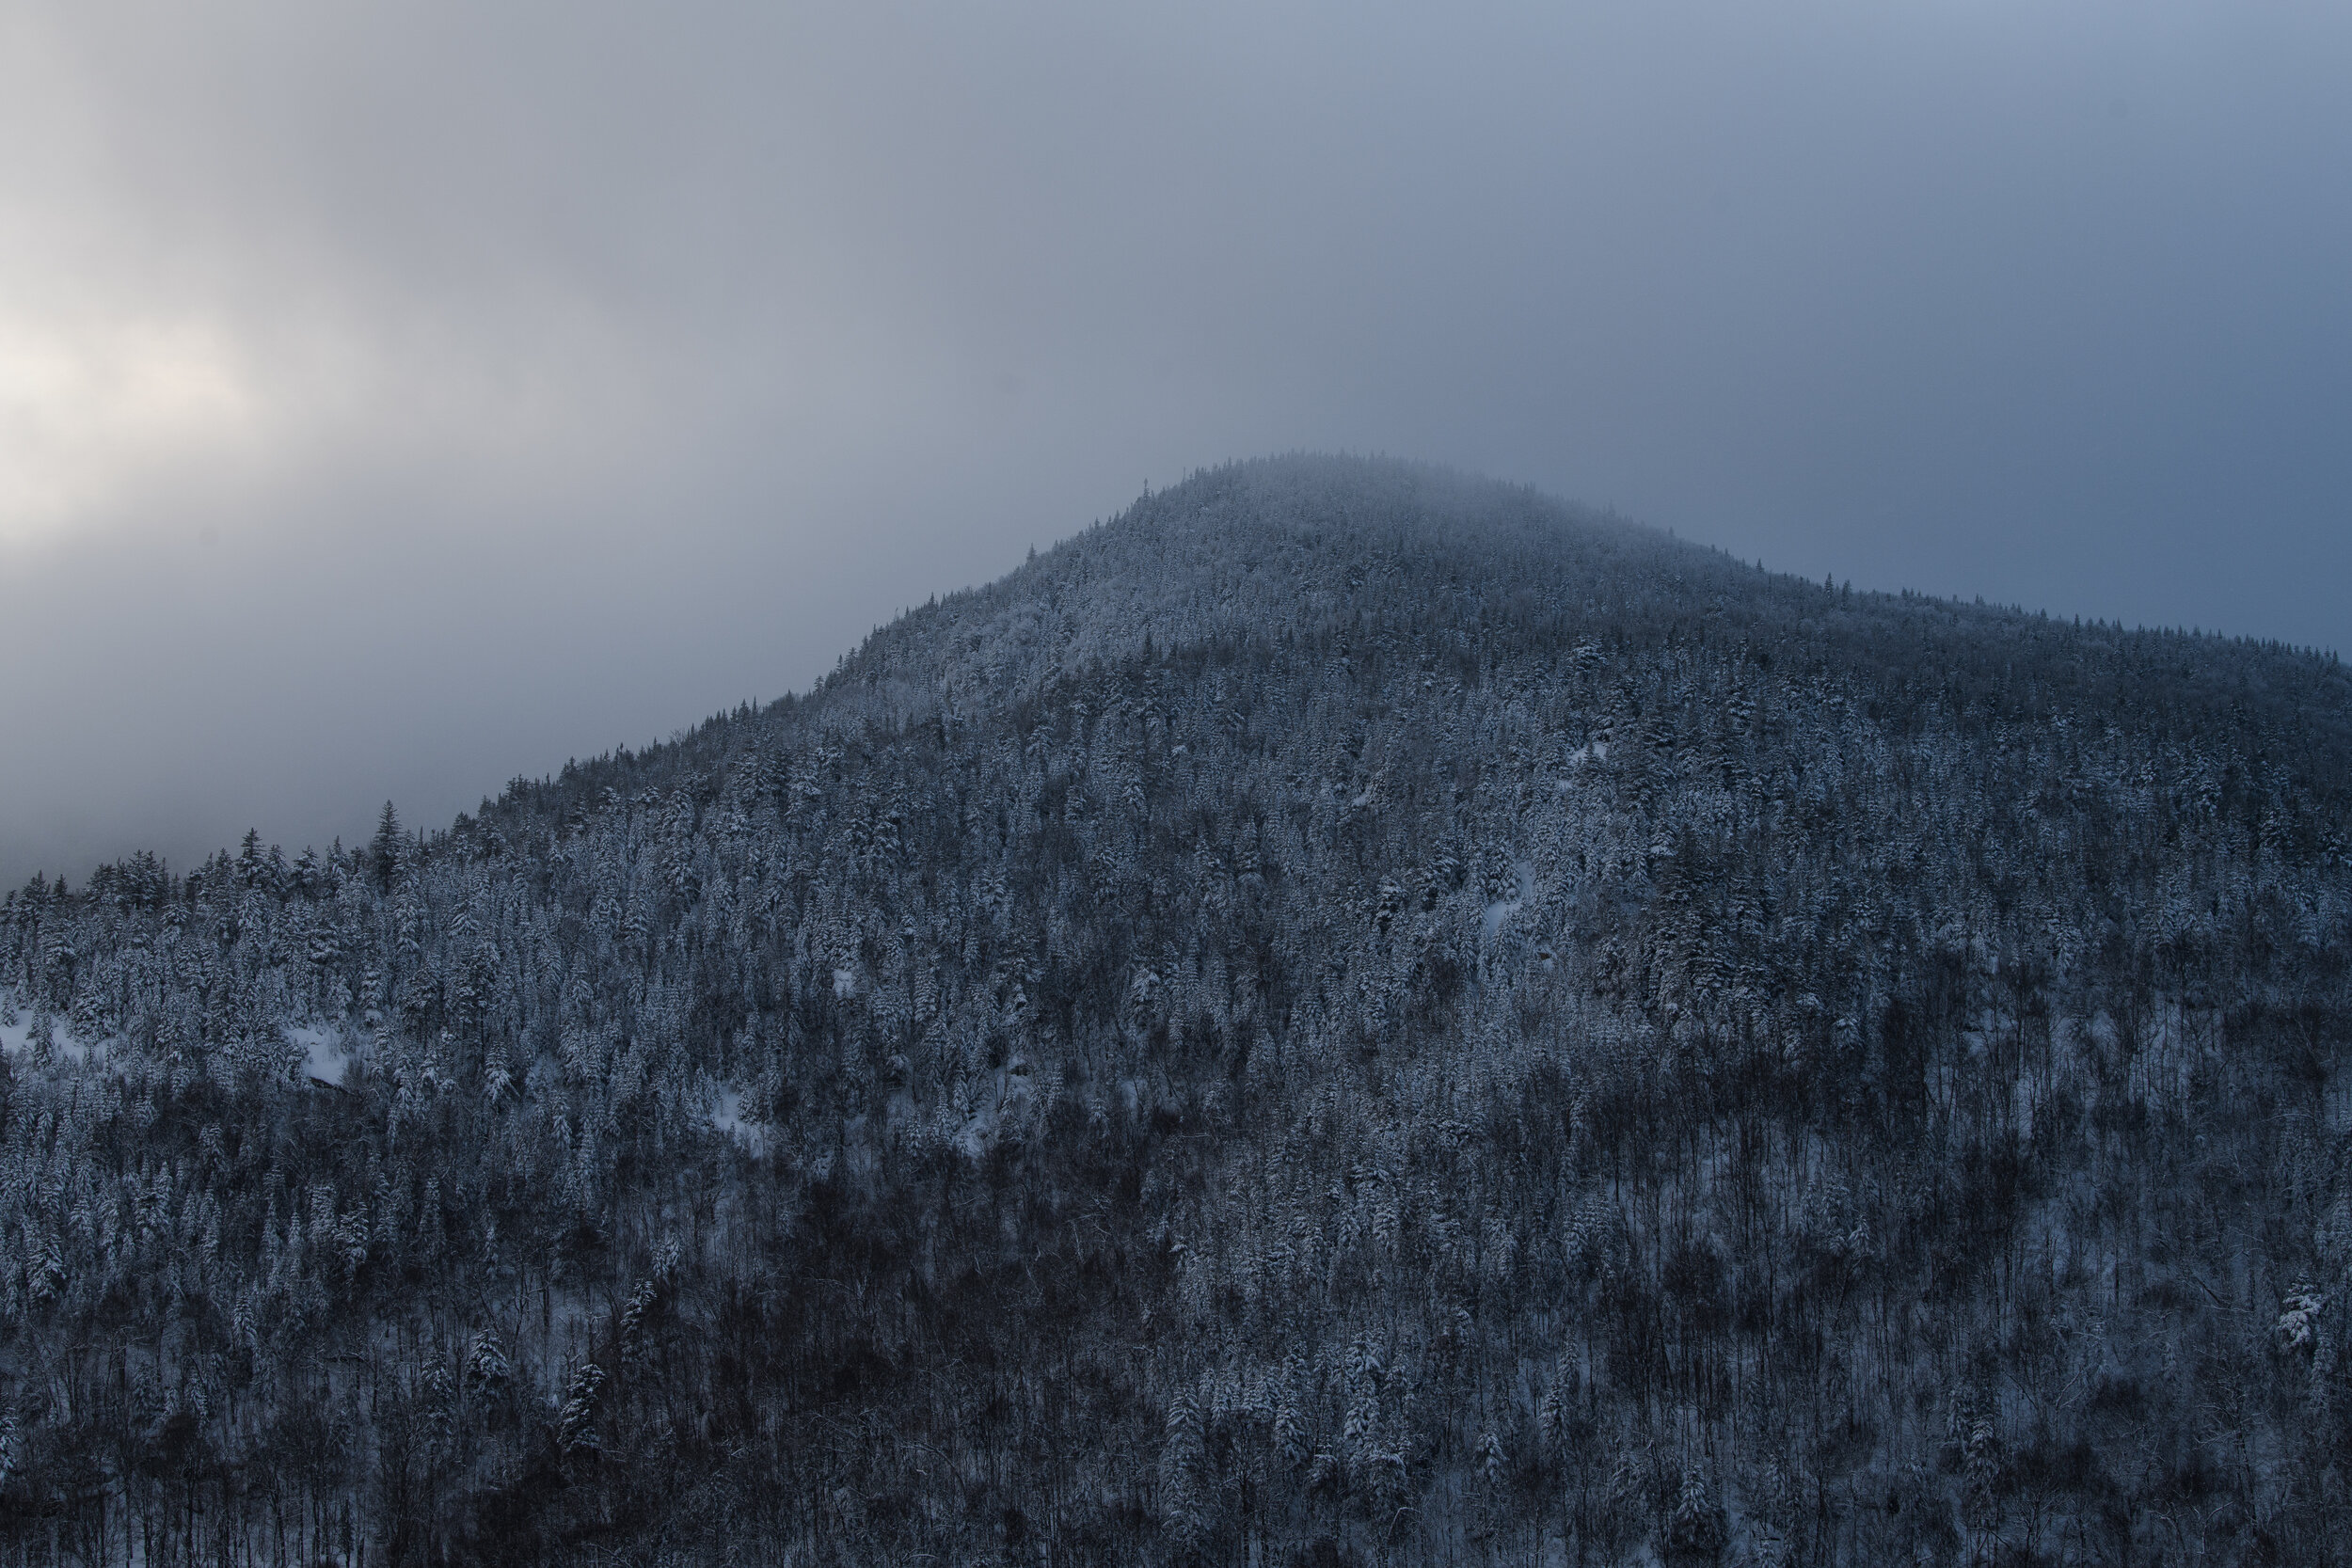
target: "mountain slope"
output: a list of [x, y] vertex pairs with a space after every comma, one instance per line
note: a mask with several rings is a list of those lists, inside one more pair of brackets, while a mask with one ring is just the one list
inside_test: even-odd
[[98, 1557], [141, 1541], [516, 1561], [612, 1546], [640, 1556], [1187, 1561], [1889, 1558], [2339, 1551], [2349, 1398], [2337, 1361], [2352, 1213], [2343, 1165], [2352, 685], [2332, 658], [1797, 583], [1525, 492], [1412, 466], [1297, 458], [1216, 469], [875, 635], [815, 691], [511, 789], [445, 832], [289, 861], [253, 842], [182, 879], [145, 860], [9, 895], [0, 926], [0, 1027], [12, 1029], [0, 1198], [0, 1394], [17, 1419], [1, 1506], [17, 1549]]

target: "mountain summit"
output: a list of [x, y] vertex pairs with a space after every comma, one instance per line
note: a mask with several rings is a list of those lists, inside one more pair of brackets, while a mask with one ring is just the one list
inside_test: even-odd
[[138, 857], [71, 888], [36, 879], [0, 910], [0, 1538], [24, 1558], [573, 1561], [590, 1549], [660, 1560], [1311, 1562], [2329, 1560], [2352, 1535], [2346, 1062], [2352, 1032], [2352, 678], [2312, 653], [1807, 584], [1519, 489], [1408, 464], [1295, 457], [1205, 471], [974, 590], [882, 627], [814, 690], [513, 787], [449, 828], [291, 860], [255, 840], [182, 878]]

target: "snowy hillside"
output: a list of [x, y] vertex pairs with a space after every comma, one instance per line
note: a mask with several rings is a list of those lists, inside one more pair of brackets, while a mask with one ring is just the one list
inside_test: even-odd
[[2351, 1319], [2352, 677], [2327, 657], [1792, 581], [1528, 492], [1407, 465], [1297, 457], [1212, 470], [872, 638], [815, 690], [512, 788], [450, 828], [292, 857], [254, 841], [183, 878], [141, 858], [70, 889], [36, 881], [0, 906], [0, 1540], [29, 1559], [548, 1560], [1382, 1562], [2330, 1560], [2351, 1538], [2352, 1390], [2337, 1352]]

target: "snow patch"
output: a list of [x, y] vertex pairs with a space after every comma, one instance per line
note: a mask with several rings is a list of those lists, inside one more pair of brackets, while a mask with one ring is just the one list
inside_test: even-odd
[[[1609, 742], [1595, 738], [1565, 755], [1564, 765], [1571, 774], [1581, 771], [1587, 765], [1606, 762], [1609, 752]], [[1564, 795], [1571, 792], [1578, 786], [1575, 777], [1564, 777], [1555, 781], [1554, 787], [1556, 792]]]
[[744, 1093], [739, 1090], [721, 1085], [708, 1115], [709, 1122], [715, 1130], [745, 1146], [755, 1156], [765, 1152], [768, 1133], [766, 1124], [745, 1117], [744, 1111]]
[[309, 1076], [331, 1084], [342, 1084], [349, 1061], [358, 1053], [348, 1048], [340, 1030], [313, 1025], [285, 1028], [286, 1038], [303, 1051], [305, 1058], [303, 1069]]
[[1493, 942], [1503, 925], [1533, 896], [1534, 869], [1532, 863], [1523, 860], [1517, 863], [1515, 868], [1518, 879], [1517, 896], [1492, 902], [1486, 906], [1483, 914], [1484, 938], [1489, 944]]
[[981, 1110], [969, 1117], [954, 1139], [955, 1146], [966, 1158], [977, 1161], [985, 1156], [996, 1134], [998, 1117], [993, 1110]]
[[975, 1161], [985, 1156], [992, 1145], [1001, 1138], [1006, 1122], [1024, 1116], [1035, 1105], [1034, 1066], [1025, 1056], [1016, 1055], [1006, 1067], [985, 1075], [972, 1109], [954, 1137], [955, 1146]]
[[[51, 1022], [52, 1060], [82, 1062], [91, 1054], [92, 1048], [74, 1038], [63, 1021], [53, 1017]], [[28, 1052], [33, 1022], [29, 1011], [20, 1010], [19, 1021], [13, 1024], [0, 1024], [0, 1050], [12, 1056], [24, 1055]]]

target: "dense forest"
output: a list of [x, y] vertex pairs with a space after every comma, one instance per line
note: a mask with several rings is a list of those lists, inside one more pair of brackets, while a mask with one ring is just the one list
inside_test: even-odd
[[254, 837], [184, 873], [144, 856], [7, 895], [0, 932], [0, 1559], [36, 1563], [2316, 1563], [2352, 1561], [2352, 677], [2328, 655], [1798, 581], [1521, 490], [1401, 464], [1294, 457], [1214, 469], [876, 633], [813, 690], [512, 786], [454, 824], [291, 855]]

